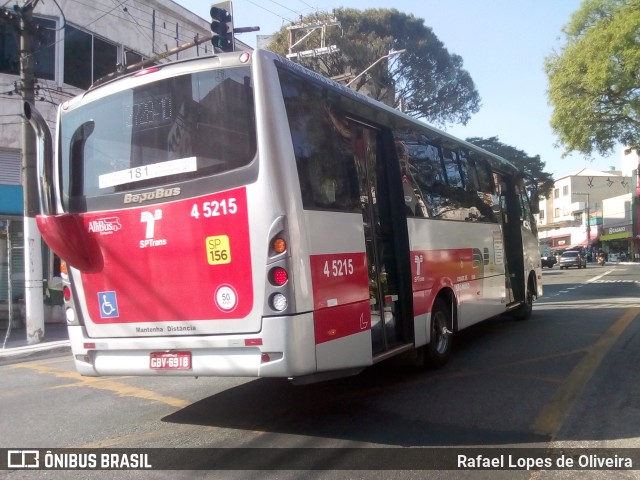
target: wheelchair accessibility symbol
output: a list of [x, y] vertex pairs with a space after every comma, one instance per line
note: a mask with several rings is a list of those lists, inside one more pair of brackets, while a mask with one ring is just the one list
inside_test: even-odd
[[100, 314], [101, 318], [115, 318], [119, 317], [118, 306], [117, 304], [116, 293], [115, 291], [109, 291], [105, 292], [98, 292], [98, 296], [100, 309]]

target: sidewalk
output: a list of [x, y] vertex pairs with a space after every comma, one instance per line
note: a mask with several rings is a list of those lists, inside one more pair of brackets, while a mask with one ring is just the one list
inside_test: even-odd
[[29, 345], [27, 341], [26, 328], [12, 328], [10, 332], [9, 337], [5, 344], [6, 333], [6, 329], [0, 329], [0, 364], [9, 362], [22, 360], [27, 357], [33, 356], [43, 352], [70, 351], [70, 343], [66, 323], [46, 323], [44, 330], [45, 334], [40, 343]]

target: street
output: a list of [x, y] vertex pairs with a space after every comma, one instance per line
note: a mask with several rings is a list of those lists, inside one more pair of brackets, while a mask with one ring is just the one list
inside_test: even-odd
[[[0, 448], [222, 448], [249, 447], [253, 448], [442, 447], [550, 448], [555, 447], [640, 448], [640, 418], [637, 399], [640, 395], [640, 295], [640, 265], [625, 264], [598, 266], [590, 263], [587, 269], [543, 269], [545, 294], [536, 302], [531, 320], [493, 319], [457, 334], [451, 362], [440, 370], [422, 370], [394, 361], [379, 364], [354, 377], [306, 386], [293, 386], [285, 380], [241, 378], [80, 377], [67, 354], [18, 362], [0, 367]], [[171, 472], [118, 472], [117, 478], [300, 478], [301, 472], [285, 469], [281, 471]], [[582, 470], [570, 472], [544, 471], [456, 471], [456, 478], [606, 478], [615, 472]], [[0, 478], [115, 478], [115, 471], [51, 472], [1, 471]], [[346, 471], [303, 471], [305, 478], [345, 478]], [[390, 471], [349, 472], [349, 478], [389, 478]], [[396, 473], [403, 478], [423, 478], [419, 470]], [[429, 471], [430, 478], [444, 478], [452, 472]], [[637, 471], [617, 472], [638, 479]]]

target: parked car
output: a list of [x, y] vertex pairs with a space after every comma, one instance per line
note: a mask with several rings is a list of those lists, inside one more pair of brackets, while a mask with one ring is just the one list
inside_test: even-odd
[[560, 257], [559, 262], [560, 269], [569, 268], [569, 267], [586, 268], [587, 264], [586, 257], [580, 251], [574, 250], [570, 250], [562, 253]]
[[553, 268], [553, 267], [557, 262], [556, 257], [553, 255], [550, 255], [546, 256], [542, 256], [541, 259], [541, 264], [542, 268], [546, 267], [549, 268]]

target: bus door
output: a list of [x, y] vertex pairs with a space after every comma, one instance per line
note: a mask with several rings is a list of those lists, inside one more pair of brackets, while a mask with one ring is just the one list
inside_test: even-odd
[[353, 122], [351, 128], [358, 173], [368, 268], [371, 318], [372, 349], [374, 356], [405, 343], [413, 342], [412, 323], [407, 320], [411, 317], [411, 294], [405, 290], [411, 286], [410, 268], [402, 263], [401, 258], [408, 258], [408, 237], [403, 204], [396, 199], [403, 199], [401, 184], [395, 185], [391, 179], [400, 178], [399, 173], [394, 171], [395, 150], [386, 145], [382, 132], [372, 127]]
[[520, 227], [520, 212], [519, 201], [514, 182], [499, 176], [500, 203], [502, 214], [502, 223], [504, 239], [505, 271], [507, 298], [507, 303], [518, 302], [525, 299], [524, 262], [522, 243], [522, 233]]

